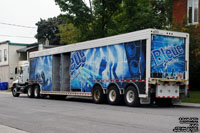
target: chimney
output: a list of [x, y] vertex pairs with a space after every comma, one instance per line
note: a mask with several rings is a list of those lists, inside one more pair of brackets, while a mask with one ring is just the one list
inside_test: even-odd
[[39, 48], [38, 51], [44, 50], [43, 49], [43, 44], [39, 44]]
[[45, 46], [49, 46], [49, 41], [47, 37], [45, 41]]

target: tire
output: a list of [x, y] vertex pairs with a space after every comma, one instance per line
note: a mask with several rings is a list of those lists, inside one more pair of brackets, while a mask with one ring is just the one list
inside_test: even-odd
[[33, 98], [34, 96], [34, 90], [32, 86], [28, 86], [27, 91], [27, 95], [29, 98]]
[[103, 94], [103, 90], [98, 84], [96, 87], [95, 85], [92, 91], [92, 96], [93, 102], [97, 104], [101, 104], [104, 103], [105, 99], [105, 95]]
[[172, 99], [168, 98], [164, 99], [158, 98], [155, 100], [157, 105], [160, 107], [169, 107], [173, 105], [172, 103]]
[[20, 93], [19, 94], [16, 87], [15, 86], [12, 90], [12, 93], [13, 97], [19, 97]]
[[34, 88], [34, 97], [36, 98], [40, 98], [40, 87], [37, 85], [35, 85]]
[[139, 106], [140, 102], [139, 104], [139, 99], [138, 92], [136, 88], [132, 86], [129, 86], [125, 91], [124, 98], [125, 104], [128, 106], [135, 107]]
[[109, 88], [107, 96], [108, 102], [108, 103], [112, 105], [116, 105], [120, 104], [121, 98], [119, 91], [119, 90], [116, 86], [113, 86], [109, 87]]

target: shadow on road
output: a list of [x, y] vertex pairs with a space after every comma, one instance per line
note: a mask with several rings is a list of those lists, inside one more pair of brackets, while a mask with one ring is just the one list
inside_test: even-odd
[[[48, 96], [44, 98], [39, 98], [45, 100], [49, 100], [62, 101], [77, 102], [94, 104], [91, 98], [89, 97], [74, 97], [70, 96], [66, 98], [62, 99], [55, 99], [51, 98]], [[138, 107], [132, 107], [135, 108], [159, 108], [157, 109], [161, 108], [159, 109], [166, 108], [189, 108], [200, 109], [200, 107], [196, 106], [192, 106], [192, 104], [190, 105], [186, 105], [182, 104], [184, 105], [179, 104], [173, 105], [169, 107], [160, 107], [155, 104], [143, 104]], [[112, 106], [116, 106], [127, 107], [123, 101], [120, 105], [109, 105]], [[21, 96], [18, 98], [29, 98], [26, 96]], [[107, 105], [108, 104], [107, 100], [103, 105]], [[32, 98], [34, 101], [34, 99], [36, 100], [38, 99]]]

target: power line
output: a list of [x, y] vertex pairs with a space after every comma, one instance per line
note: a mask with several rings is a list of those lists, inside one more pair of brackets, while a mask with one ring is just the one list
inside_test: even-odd
[[35, 37], [22, 36], [16, 36], [8, 35], [4, 35], [0, 34], [0, 36], [8, 37], [12, 37], [23, 38], [33, 38]]
[[0, 22], [0, 24], [5, 25], [18, 27], [25, 28], [29, 28], [36, 29], [36, 27], [27, 26], [14, 24], [6, 23]]

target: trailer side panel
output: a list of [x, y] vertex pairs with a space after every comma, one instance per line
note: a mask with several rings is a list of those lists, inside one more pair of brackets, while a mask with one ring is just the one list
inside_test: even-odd
[[39, 82], [40, 85], [42, 89], [42, 91], [52, 91], [52, 56], [41, 56], [43, 57], [39, 57], [30, 59], [30, 81]]

